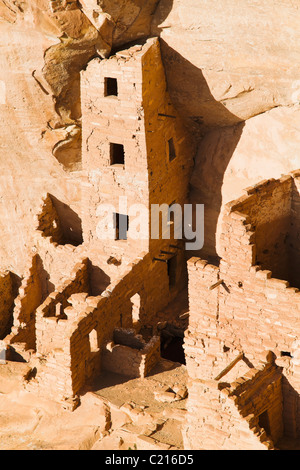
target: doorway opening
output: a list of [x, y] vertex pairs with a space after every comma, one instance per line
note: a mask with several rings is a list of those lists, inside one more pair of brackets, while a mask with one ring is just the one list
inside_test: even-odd
[[270, 422], [269, 419], [268, 412], [266, 409], [266, 411], [262, 413], [259, 417], [259, 426], [264, 429], [267, 435], [270, 436], [271, 436]]
[[170, 361], [179, 363], [184, 365], [186, 364], [184, 348], [183, 349], [184, 340], [181, 338], [178, 337], [174, 338], [167, 344], [162, 343], [161, 353], [161, 357]]
[[184, 347], [184, 330], [181, 329], [173, 325], [168, 323], [164, 329], [163, 328], [160, 335], [161, 337], [161, 357], [170, 361], [179, 363], [185, 365], [186, 363]]

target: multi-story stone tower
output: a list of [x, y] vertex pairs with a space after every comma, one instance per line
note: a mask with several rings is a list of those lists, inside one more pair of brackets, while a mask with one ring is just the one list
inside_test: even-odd
[[[83, 230], [86, 241], [95, 238], [98, 249], [108, 257], [122, 259], [122, 264], [127, 264], [141, 252], [152, 252], [154, 257], [161, 255], [162, 250], [178, 256], [177, 266], [183, 266], [184, 257], [182, 250], [170, 249], [170, 245], [178, 245], [179, 241], [158, 239], [151, 240], [149, 223], [141, 240], [132, 239], [130, 235], [136, 221], [135, 214], [130, 213], [130, 208], [135, 204], [142, 204], [148, 209], [154, 204], [171, 204], [176, 203], [182, 206], [188, 201], [190, 171], [193, 163], [193, 149], [190, 137], [170, 101], [161, 56], [159, 40], [155, 38], [147, 41], [144, 46], [135, 46], [125, 51], [118, 52], [108, 60], [93, 59], [82, 74], [83, 169], [87, 171], [90, 184], [94, 186], [93, 197], [85, 201], [85, 211], [83, 219]], [[99, 211], [96, 206], [110, 204], [116, 208], [114, 219], [116, 233], [114, 239], [100, 239], [96, 235], [99, 222]], [[120, 197], [123, 202], [127, 197], [127, 207], [120, 207]], [[171, 255], [161, 256], [167, 263]], [[174, 278], [180, 279], [179, 270]]]
[[[193, 163], [193, 149], [190, 138], [169, 99], [158, 39], [151, 39], [143, 46], [135, 46], [106, 60], [93, 59], [82, 74], [82, 119], [83, 137], [81, 187], [82, 210], [80, 214], [80, 239], [74, 239], [74, 224], [64, 231], [64, 223], [72, 214], [55, 205], [56, 199], [48, 195], [43, 202], [42, 210], [37, 219], [38, 225], [36, 255], [24, 279], [14, 314], [14, 326], [12, 334], [7, 337], [5, 343], [14, 351], [30, 359], [36, 372], [28, 387], [57, 399], [70, 399], [73, 407], [73, 398], [78, 395], [87, 382], [99, 377], [102, 369], [120, 366], [119, 372], [124, 372], [126, 360], [131, 373], [143, 376], [160, 358], [160, 340], [153, 332], [151, 340], [142, 352], [133, 349], [127, 357], [116, 360], [120, 348], [106, 347], [114, 342], [116, 329], [136, 328], [136, 333], [146, 326], [155, 324], [157, 316], [184, 286], [182, 282], [186, 270], [184, 240], [161, 236], [152, 240], [150, 233], [151, 220], [143, 227], [144, 233], [138, 240], [131, 236], [137, 218], [131, 207], [140, 204], [143, 208], [139, 219], [142, 224], [152, 204], [177, 204], [181, 208], [188, 200], [190, 171]], [[45, 267], [45, 260], [63, 267], [61, 260], [79, 260], [69, 275], [49, 289], [49, 281]], [[106, 205], [113, 206], [108, 224], [114, 225], [113, 237], [101, 237], [101, 211]], [[133, 366], [138, 362], [142, 365], [133, 371]], [[167, 223], [172, 224], [171, 212]], [[136, 361], [129, 360], [133, 353]]]

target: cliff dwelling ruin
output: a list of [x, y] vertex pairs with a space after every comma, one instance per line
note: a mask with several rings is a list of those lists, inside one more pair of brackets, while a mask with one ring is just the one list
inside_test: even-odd
[[[209, 76], [215, 66], [210, 48], [197, 22], [203, 15], [193, 0], [189, 0], [190, 13], [181, 0], [86, 1], [64, 0], [27, 3], [0, 1], [0, 25], [7, 44], [0, 67], [1, 163], [0, 213], [2, 217], [0, 241], [0, 384], [2, 416], [15, 403], [15, 411], [2, 426], [0, 448], [6, 449], [185, 450], [275, 450], [300, 448], [300, 267], [300, 220], [299, 97], [290, 103], [285, 89], [287, 80], [295, 95], [293, 68], [284, 79], [278, 72], [278, 89], [274, 90], [269, 75], [262, 84], [250, 60], [239, 64], [238, 71], [251, 69], [249, 83], [233, 80], [226, 57], [220, 65], [217, 78]], [[186, 249], [195, 231], [196, 205], [204, 206], [204, 239], [201, 248]], [[21, 53], [10, 57], [8, 39], [12, 36], [15, 50], [21, 49], [23, 27], [31, 38], [23, 48], [28, 58], [22, 62]], [[168, 207], [159, 224], [159, 236], [153, 237], [154, 207]], [[23, 86], [5, 75], [5, 67], [24, 77]], [[186, 36], [198, 35], [189, 57]], [[179, 214], [184, 215], [182, 236], [178, 236]], [[292, 41], [300, 40], [299, 34], [290, 32]], [[222, 14], [214, 1], [216, 19]], [[295, 14], [292, 6], [285, 6], [290, 16]], [[199, 64], [194, 56], [203, 49]], [[21, 425], [16, 414], [24, 415]], [[284, 68], [284, 52], [279, 65]], [[242, 20], [232, 19], [234, 27]]]

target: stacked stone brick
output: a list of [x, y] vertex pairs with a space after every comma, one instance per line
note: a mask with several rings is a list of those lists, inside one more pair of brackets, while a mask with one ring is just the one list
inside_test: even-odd
[[160, 354], [160, 337], [154, 337], [147, 343], [143, 341], [140, 347], [123, 345], [123, 344], [108, 343], [104, 351], [103, 358], [103, 366], [105, 370], [124, 375], [133, 378], [145, 378], [159, 361], [161, 357]]
[[[141, 295], [141, 302], [142, 306], [141, 317], [143, 324], [154, 309], [162, 309], [165, 305], [165, 292], [168, 288], [168, 278], [163, 265], [155, 264], [154, 269], [150, 269], [151, 258], [148, 253], [144, 258], [129, 266], [126, 275], [113, 283], [99, 296], [89, 296], [88, 273], [88, 264], [87, 260], [75, 266], [72, 278], [51, 294], [37, 310], [36, 315], [36, 335], [37, 375], [30, 385], [43, 394], [62, 399], [75, 397], [89, 381], [99, 376], [106, 357], [103, 353], [106, 349], [106, 345], [112, 340], [116, 327], [130, 328], [133, 324], [131, 299], [138, 291]], [[153, 338], [145, 347], [143, 351], [138, 351], [139, 361], [139, 376], [144, 376], [150, 371], [157, 361], [160, 353], [159, 342], [158, 338]], [[120, 373], [126, 373], [126, 355], [118, 358], [118, 364], [114, 364]], [[94, 331], [96, 335], [96, 346], [91, 344], [91, 335]], [[157, 289], [157, 281], [162, 289]]]
[[[282, 416], [285, 434], [297, 437], [299, 432], [298, 394], [300, 387], [298, 353], [300, 295], [297, 286], [297, 274], [293, 268], [297, 259], [297, 247], [296, 242], [299, 236], [297, 212], [298, 196], [297, 190], [299, 174], [297, 172], [277, 180], [268, 180], [246, 190], [246, 195], [227, 205], [224, 215], [220, 249], [222, 256], [219, 267], [214, 266], [201, 259], [193, 258], [188, 262], [189, 280], [190, 322], [185, 343], [187, 366], [191, 378], [211, 380], [239, 354], [243, 352], [249, 364], [255, 367], [266, 350], [272, 350], [277, 357], [277, 363], [283, 367], [283, 411]], [[239, 375], [239, 364], [235, 372]], [[293, 283], [291, 288], [289, 280]]]
[[[32, 370], [28, 377], [27, 389], [69, 404], [72, 410], [78, 403], [77, 396], [106, 369], [133, 377], [145, 377], [160, 359], [160, 341], [158, 337], [149, 338], [141, 350], [113, 343], [115, 328], [153, 327], [153, 320], [177, 295], [186, 279], [186, 264], [183, 241], [173, 237], [165, 239], [162, 232], [158, 239], [151, 239], [150, 219], [141, 240], [131, 239], [130, 233], [136, 214], [130, 213], [130, 206], [139, 204], [149, 211], [153, 204], [177, 204], [182, 208], [189, 200], [189, 182], [193, 165], [194, 147], [190, 136], [170, 101], [161, 56], [159, 40], [155, 37], [145, 43], [117, 53], [108, 60], [93, 59], [81, 74], [82, 127], [82, 168], [79, 175], [81, 183], [75, 207], [69, 207], [48, 193], [43, 199], [41, 210], [37, 216], [31, 251], [31, 263], [24, 275], [14, 311], [14, 325], [10, 335], [5, 338], [5, 344], [31, 364]], [[128, 239], [103, 239], [98, 230], [100, 205], [111, 204], [118, 213], [129, 217]], [[52, 2], [53, 10], [60, 11], [62, 5], [74, 7], [74, 2]], [[176, 262], [171, 282], [169, 261], [175, 258]], [[121, 197], [126, 197], [127, 208], [118, 206]], [[74, 223], [81, 233], [72, 231]]]
[[[89, 174], [89, 184], [95, 189], [91, 192], [88, 186], [84, 196], [86, 210], [83, 215], [83, 222], [85, 237], [94, 238], [93, 243], [98, 244], [107, 256], [122, 257], [126, 263], [135, 258], [138, 252], [151, 251], [154, 256], [167, 249], [175, 240], [163, 240], [161, 235], [158, 240], [150, 240], [150, 224], [141, 240], [130, 239], [131, 217], [129, 217], [129, 225], [128, 240], [103, 240], [99, 241], [95, 236], [99, 217], [97, 217], [97, 204], [112, 204], [118, 212], [120, 197], [127, 197], [128, 209], [134, 204], [141, 204], [150, 211], [151, 204], [171, 204], [175, 202], [181, 205], [188, 202], [189, 186], [194, 150], [190, 136], [170, 101], [161, 57], [159, 40], [155, 38], [147, 41], [144, 46], [135, 46], [119, 53], [107, 60], [94, 59], [82, 74], [83, 140], [83, 167]], [[124, 163], [112, 164], [112, 147], [115, 143], [124, 147]], [[117, 91], [115, 95], [107, 95], [107, 82], [110, 78], [116, 80]], [[171, 162], [168, 143], [173, 138], [176, 156]], [[178, 254], [178, 265], [184, 266], [184, 257], [181, 249]]]
[[[232, 383], [226, 383], [226, 375], [222, 380], [210, 380], [198, 379], [191, 382], [189, 388], [188, 413], [183, 432], [186, 449], [219, 450], [267, 450], [274, 449], [274, 444], [282, 435], [282, 376], [280, 368], [273, 364], [263, 363], [256, 369], [252, 368], [243, 376]], [[272, 433], [270, 437], [262, 427], [258, 417], [268, 410], [268, 417]]]
[[36, 347], [36, 310], [43, 302], [49, 293], [49, 289], [47, 275], [43, 268], [41, 259], [38, 255], [34, 255], [31, 261], [28, 269], [25, 273], [19, 290], [18, 295], [14, 302], [13, 319], [13, 327], [10, 334], [5, 339], [6, 344], [13, 345], [14, 350], [28, 357], [29, 351], [35, 351]]

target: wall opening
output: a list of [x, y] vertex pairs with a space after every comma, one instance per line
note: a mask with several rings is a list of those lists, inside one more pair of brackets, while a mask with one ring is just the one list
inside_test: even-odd
[[129, 218], [128, 216], [123, 214], [115, 213], [114, 216], [115, 240], [127, 240], [127, 236], [129, 228]]
[[165, 327], [161, 330], [160, 334], [161, 342], [161, 357], [170, 361], [178, 363], [185, 365], [186, 363], [184, 347], [184, 341], [185, 333], [184, 329], [178, 327], [168, 322]]
[[138, 322], [140, 319], [140, 312], [141, 302], [140, 295], [138, 294], [136, 294], [130, 299], [132, 303], [132, 318], [133, 322]]
[[175, 287], [176, 283], [177, 264], [177, 257], [175, 256], [173, 257], [167, 261], [168, 272], [169, 282], [169, 287], [171, 288]]
[[89, 334], [90, 351], [93, 353], [94, 352], [98, 352], [99, 350], [98, 339], [98, 335], [96, 330], [94, 328]]
[[106, 77], [105, 80], [105, 96], [118, 96], [118, 83], [116, 78]]
[[185, 365], [186, 364], [184, 347], [184, 339], [180, 337], [175, 337], [171, 339], [167, 339], [167, 340], [163, 337], [162, 336], [161, 349], [161, 357], [167, 360]]
[[270, 436], [271, 436], [270, 422], [269, 420], [268, 411], [264, 411], [259, 417], [259, 426], [264, 429], [267, 435]]
[[293, 357], [291, 353], [287, 351], [281, 351], [280, 354], [281, 357], [288, 357], [292, 358]]
[[176, 152], [174, 143], [174, 139], [172, 137], [170, 140], [169, 138], [168, 145], [169, 160], [170, 162], [173, 161], [176, 157]]
[[122, 144], [110, 143], [110, 164], [113, 165], [124, 165], [125, 163], [125, 154], [124, 147]]

